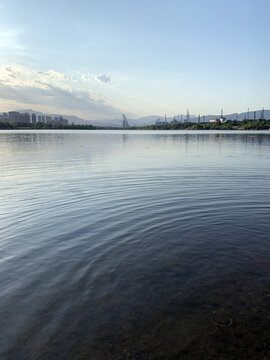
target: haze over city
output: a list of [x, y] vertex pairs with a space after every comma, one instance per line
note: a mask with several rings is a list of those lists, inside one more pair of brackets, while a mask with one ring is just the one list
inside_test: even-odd
[[0, 28], [0, 112], [30, 108], [43, 112], [77, 116], [87, 120], [117, 119], [124, 112], [129, 117], [186, 113], [188, 107], [192, 114], [218, 114], [223, 107], [229, 113], [269, 107], [268, 91], [270, 50], [268, 41], [270, 4], [267, 0], [245, 0], [233, 1], [199, 0], [159, 2], [155, 1], [73, 1], [39, 1], [0, 0], [1, 21]]

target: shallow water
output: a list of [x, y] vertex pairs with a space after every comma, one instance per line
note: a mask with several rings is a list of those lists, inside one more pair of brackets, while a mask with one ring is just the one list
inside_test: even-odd
[[0, 255], [0, 358], [4, 360], [65, 359], [270, 359], [269, 341], [270, 335], [270, 132], [130, 131], [0, 131]]

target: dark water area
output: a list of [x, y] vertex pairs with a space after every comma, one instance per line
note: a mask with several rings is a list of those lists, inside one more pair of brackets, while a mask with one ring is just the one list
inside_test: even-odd
[[270, 132], [129, 131], [0, 131], [0, 360], [28, 360], [137, 359], [255, 359], [270, 360]]

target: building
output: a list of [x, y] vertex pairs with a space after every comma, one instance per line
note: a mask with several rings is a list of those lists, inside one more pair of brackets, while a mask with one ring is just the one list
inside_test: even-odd
[[10, 111], [8, 114], [8, 121], [11, 122], [19, 122], [20, 120], [20, 113], [15, 111]]
[[3, 111], [2, 117], [2, 121], [5, 122], [9, 122], [9, 114], [4, 112]]
[[223, 115], [223, 109], [221, 109], [221, 116], [218, 118], [211, 119], [209, 122], [213, 123], [217, 123], [219, 124], [223, 123], [227, 121], [225, 117]]
[[26, 123], [31, 123], [31, 119], [30, 114], [26, 112], [27, 113], [20, 113], [19, 116], [19, 122]]
[[179, 119], [179, 115], [178, 118], [174, 115], [173, 119], [170, 123], [170, 124], [174, 124], [175, 125], [180, 123]]
[[159, 126], [168, 125], [167, 119], [165, 116], [166, 121], [161, 121], [159, 117], [157, 121], [156, 119], [156, 125]]
[[53, 121], [51, 116], [45, 116], [45, 120], [47, 124], [52, 124], [52, 120]]
[[225, 117], [221, 116], [223, 117], [211, 119], [209, 122], [214, 123], [218, 123], [219, 124], [223, 123], [227, 121]]
[[11, 111], [9, 112], [0, 114], [0, 121], [5, 122], [18, 123], [16, 122], [25, 123], [33, 123], [31, 124], [41, 123], [54, 124], [67, 125], [69, 124], [68, 120], [59, 115], [53, 117], [48, 115], [38, 115], [34, 113], [29, 114], [28, 112], [22, 113], [15, 111]]
[[32, 124], [35, 124], [37, 122], [37, 118], [35, 113], [32, 113]]
[[59, 124], [62, 125], [68, 125], [68, 120], [63, 118], [62, 116], [59, 116]]
[[222, 115], [219, 119], [220, 123], [223, 123], [227, 121], [225, 117], [223, 116]]

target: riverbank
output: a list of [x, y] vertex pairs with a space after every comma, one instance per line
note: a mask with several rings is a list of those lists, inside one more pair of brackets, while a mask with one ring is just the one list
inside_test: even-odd
[[[157, 125], [135, 126], [124, 129], [127, 130], [270, 130], [270, 120], [264, 120], [263, 119], [254, 121], [255, 120], [232, 121], [230, 120], [224, 123], [192, 123], [170, 124]], [[32, 124], [32, 123], [19, 123], [0, 122], [0, 130], [121, 130], [124, 128], [116, 127], [102, 127], [91, 125], [78, 125], [74, 124], [68, 125], [53, 124], [39, 123]]]
[[173, 124], [153, 125], [149, 126], [139, 127], [136, 129], [145, 130], [270, 130], [270, 120], [260, 119], [262, 120], [242, 120], [244, 121], [229, 120], [223, 123], [213, 123], [209, 122], [203, 123], [189, 123]]

